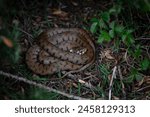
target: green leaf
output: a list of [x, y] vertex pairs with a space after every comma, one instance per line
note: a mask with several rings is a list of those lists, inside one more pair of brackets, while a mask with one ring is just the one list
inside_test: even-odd
[[96, 33], [98, 24], [99, 23], [95, 22], [91, 25], [90, 30], [92, 33]]
[[118, 15], [121, 11], [122, 6], [120, 5], [116, 5], [112, 7], [109, 11], [110, 14], [113, 14]]
[[115, 21], [112, 21], [109, 25], [110, 28], [114, 30], [115, 26]]
[[112, 21], [109, 25], [109, 27], [112, 29], [110, 30], [109, 31], [109, 35], [112, 37], [110, 38], [114, 38], [115, 32], [115, 21]]
[[133, 44], [135, 42], [133, 36], [131, 34], [127, 36], [127, 40], [126, 40], [128, 44], [129, 45]]
[[125, 33], [124, 36], [123, 34], [121, 38], [124, 42], [127, 37], [127, 35]]
[[150, 66], [150, 62], [146, 57], [141, 63], [141, 69], [143, 70], [147, 70]]
[[131, 72], [128, 79], [129, 82], [134, 80], [138, 81], [142, 80], [142, 77], [143, 79], [141, 72], [140, 74], [136, 68], [133, 68], [132, 67]]
[[107, 25], [106, 24], [103, 20], [104, 19], [100, 19], [99, 22], [99, 26], [102, 30], [102, 28], [107, 29], [108, 29]]
[[114, 30], [110, 30], [109, 33], [110, 37], [113, 38], [114, 38]]
[[104, 40], [104, 39], [101, 35], [101, 33], [98, 38], [98, 41], [97, 42], [101, 44]]
[[110, 16], [109, 12], [103, 12], [101, 15], [102, 19], [107, 22], [111, 21], [110, 20]]
[[[150, 12], [150, 1], [148, 0], [135, 0], [134, 2], [134, 6], [138, 9], [145, 12]], [[133, 5], [133, 2], [132, 3]]]
[[135, 58], [139, 58], [139, 55], [140, 57], [142, 50], [141, 52], [140, 45], [137, 45], [135, 50], [133, 54]]
[[132, 30], [124, 30], [122, 33], [121, 38], [124, 43], [128, 46], [132, 46], [130, 45], [133, 44], [135, 41], [131, 33], [134, 31]]
[[96, 22], [97, 22], [98, 24], [99, 20], [98, 18], [93, 18], [89, 21], [93, 23]]
[[103, 30], [101, 32], [102, 39], [103, 37], [105, 41], [109, 42], [111, 39], [111, 38], [108, 32], [107, 32]]
[[124, 31], [124, 27], [121, 25], [116, 25], [114, 30], [115, 30], [116, 33], [122, 33]]

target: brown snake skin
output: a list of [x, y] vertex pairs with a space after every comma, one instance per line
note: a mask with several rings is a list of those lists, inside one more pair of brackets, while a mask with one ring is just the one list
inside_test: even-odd
[[46, 75], [55, 73], [55, 72], [68, 70], [73, 72], [77, 72], [85, 69], [93, 63], [95, 59], [95, 47], [91, 37], [89, 33], [82, 29], [76, 28], [54, 28], [47, 31], [41, 33], [37, 38], [33, 46], [30, 47], [26, 54], [26, 62], [29, 68], [34, 72], [41, 75]]

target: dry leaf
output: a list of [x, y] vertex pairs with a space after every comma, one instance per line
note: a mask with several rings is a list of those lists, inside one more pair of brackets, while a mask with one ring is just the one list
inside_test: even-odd
[[84, 81], [80, 79], [78, 80], [79, 82], [80, 83], [89, 88], [93, 88], [92, 84]]
[[52, 14], [59, 17], [65, 19], [63, 18], [68, 18], [68, 13], [59, 9], [55, 10], [54, 10]]
[[138, 86], [140, 86], [144, 83], [144, 79], [143, 79], [138, 82]]
[[19, 20], [15, 19], [11, 22], [15, 25], [19, 25]]
[[66, 90], [67, 89], [70, 89], [72, 87], [73, 83], [69, 81], [67, 81], [65, 85]]
[[116, 96], [112, 95], [114, 96], [112, 96], [113, 100], [120, 100], [120, 98]]
[[150, 83], [150, 76], [146, 76], [141, 80], [139, 81], [137, 85], [138, 87], [143, 85], [144, 84], [149, 85]]
[[4, 44], [10, 48], [14, 47], [13, 46], [13, 44], [11, 40], [3, 36], [0, 36], [4, 43]]
[[78, 85], [75, 83], [73, 83], [73, 86], [77, 88], [78, 88]]
[[110, 54], [112, 54], [111, 50], [106, 50], [105, 49], [104, 54], [107, 59], [112, 59], [110, 60], [114, 59], [112, 60], [116, 59]]
[[42, 21], [42, 17], [37, 17], [36, 20], [36, 22], [41, 22]]
[[87, 83], [86, 82], [80, 79], [79, 78], [79, 83], [83, 84]]
[[150, 76], [145, 76], [144, 79], [144, 83], [149, 84], [150, 84]]
[[72, 0], [71, 1], [71, 2], [74, 6], [78, 6], [78, 3]]
[[111, 81], [112, 75], [111, 74], [109, 75], [108, 76], [109, 81]]

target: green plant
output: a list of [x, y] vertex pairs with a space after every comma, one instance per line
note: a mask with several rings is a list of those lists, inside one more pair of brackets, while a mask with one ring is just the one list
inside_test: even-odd
[[[119, 16], [121, 13], [123, 8], [121, 5], [117, 5], [106, 11], [102, 12], [97, 16], [99, 17], [93, 18], [91, 20], [91, 25], [90, 30], [97, 38], [97, 42], [98, 46], [100, 44], [104, 49], [106, 44], [111, 45], [111, 48], [113, 52], [115, 52], [120, 53], [122, 48], [127, 51], [127, 57], [131, 62], [122, 65], [126, 65], [124, 67], [129, 70], [128, 73], [123, 76], [123, 83], [128, 86], [132, 86], [131, 84], [135, 82], [139, 82], [142, 81], [144, 75], [142, 74], [145, 70], [146, 73], [150, 68], [150, 62], [147, 56], [144, 56], [142, 47], [143, 49], [142, 43], [138, 43], [138, 40], [137, 43], [133, 35], [135, 29], [129, 27], [133, 25], [128, 25], [128, 23], [126, 22], [119, 22], [121, 21]], [[109, 86], [109, 75], [111, 74], [110, 69], [106, 67], [109, 64], [107, 63], [99, 65], [100, 75], [100, 76], [103, 80], [103, 82], [101, 88], [104, 89]], [[114, 80], [112, 89], [115, 96], [119, 96], [119, 98], [122, 91], [122, 87], [120, 83], [120, 80]], [[126, 62], [124, 59], [118, 64], [120, 64]], [[117, 75], [117, 77], [121, 77], [119, 76]], [[123, 25], [125, 24], [126, 26]]]
[[111, 73], [107, 66], [108, 65], [102, 64], [100, 64], [99, 67], [98, 67], [101, 74], [100, 73], [102, 80], [103, 78], [103, 85], [101, 87], [105, 89], [106, 85], [108, 85], [108, 81], [109, 83], [108, 78], [108, 77], [110, 74]]
[[143, 77], [141, 73], [139, 73], [139, 72], [136, 68], [132, 68], [128, 76], [126, 76], [128, 77], [124, 79], [124, 83], [129, 83], [127, 84], [132, 83], [135, 81], [139, 81], [143, 79]]
[[91, 32], [96, 34], [97, 36], [98, 34], [98, 39], [97, 41], [98, 43], [109, 42], [115, 39], [118, 43], [117, 45], [119, 45], [122, 41], [126, 46], [130, 47], [129, 46], [134, 43], [134, 39], [132, 35], [133, 30], [129, 29], [128, 29], [124, 26], [121, 24], [119, 24], [117, 19], [113, 20], [110, 18], [117, 15], [121, 12], [121, 7], [117, 6], [112, 8], [108, 11], [100, 13], [100, 18], [95, 18], [91, 19], [92, 24], [90, 30]]
[[114, 48], [118, 50], [121, 45], [123, 44], [125, 45], [127, 49], [129, 54], [133, 57], [140, 62], [142, 70], [147, 69], [148, 69], [149, 63], [147, 58], [141, 61], [139, 58], [140, 57], [142, 53], [141, 46], [140, 44], [135, 44], [135, 42], [134, 38], [132, 34], [134, 31], [133, 29], [129, 29], [122, 24], [123, 23], [117, 23], [119, 22], [117, 16], [118, 18], [119, 13], [121, 13], [121, 11], [122, 7], [118, 5], [115, 6], [110, 9], [110, 10], [103, 12], [100, 13], [99, 18], [93, 18], [91, 19], [92, 25], [91, 23], [90, 31], [97, 36], [97, 43], [99, 44], [103, 44], [101, 43], [107, 42], [114, 41]]
[[122, 2], [120, 3], [124, 4], [128, 4], [128, 6], [134, 8], [135, 10], [135, 8], [142, 11], [146, 12], [150, 12], [150, 1], [148, 0], [133, 0], [135, 1], [129, 0], [118, 0], [118, 3]]
[[141, 70], [148, 70], [150, 67], [150, 62], [148, 58], [144, 58], [140, 63], [140, 66]]

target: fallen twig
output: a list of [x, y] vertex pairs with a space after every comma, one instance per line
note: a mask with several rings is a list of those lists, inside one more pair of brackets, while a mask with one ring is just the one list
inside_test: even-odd
[[82, 84], [84, 86], [91, 89], [95, 90], [97, 88], [92, 85], [92, 84], [80, 79], [78, 79], [78, 82]]
[[8, 73], [4, 72], [0, 70], [0, 75], [6, 76], [6, 77], [15, 79], [26, 83], [32, 85], [36, 86], [40, 88], [42, 88], [48, 90], [48, 92], [54, 92], [60, 94], [69, 98], [80, 100], [85, 100], [86, 99], [87, 101], [87, 98], [84, 98], [72, 95], [68, 94], [64, 92], [62, 92], [58, 90], [48, 87], [40, 83], [38, 83], [34, 81], [29, 80], [23, 77], [21, 77]]
[[24, 33], [33, 39], [33, 36], [27, 32], [19, 28], [16, 29]]
[[135, 92], [139, 92], [144, 90], [148, 88], [150, 88], [150, 85], [149, 85], [147, 86], [146, 86], [135, 91]]
[[[75, 80], [82, 84], [86, 87], [92, 89], [96, 90], [95, 89], [97, 88], [95, 87], [90, 83], [87, 82], [83, 80], [82, 81], [80, 77], [82, 76], [76, 75], [68, 74], [68, 77], [72, 79], [73, 80]], [[91, 75], [87, 77], [86, 78], [93, 77]], [[64, 74], [66, 73], [64, 72], [63, 72]], [[85, 78], [81, 78], [84, 79], [85, 79]]]
[[127, 56], [128, 52], [126, 50], [124, 57], [126, 62], [128, 66], [131, 66], [128, 62]]
[[138, 37], [140, 38], [136, 38], [135, 40], [150, 40], [150, 37]]
[[126, 93], [124, 89], [125, 89], [125, 87], [122, 80], [123, 80], [123, 77], [121, 71], [120, 66], [118, 66], [118, 72], [120, 77], [120, 81], [122, 86], [122, 92], [125, 100], [126, 98]]
[[116, 78], [116, 71], [117, 67], [115, 66], [113, 69], [112, 77], [111, 78], [109, 88], [109, 100], [111, 100], [112, 89], [113, 79]]

